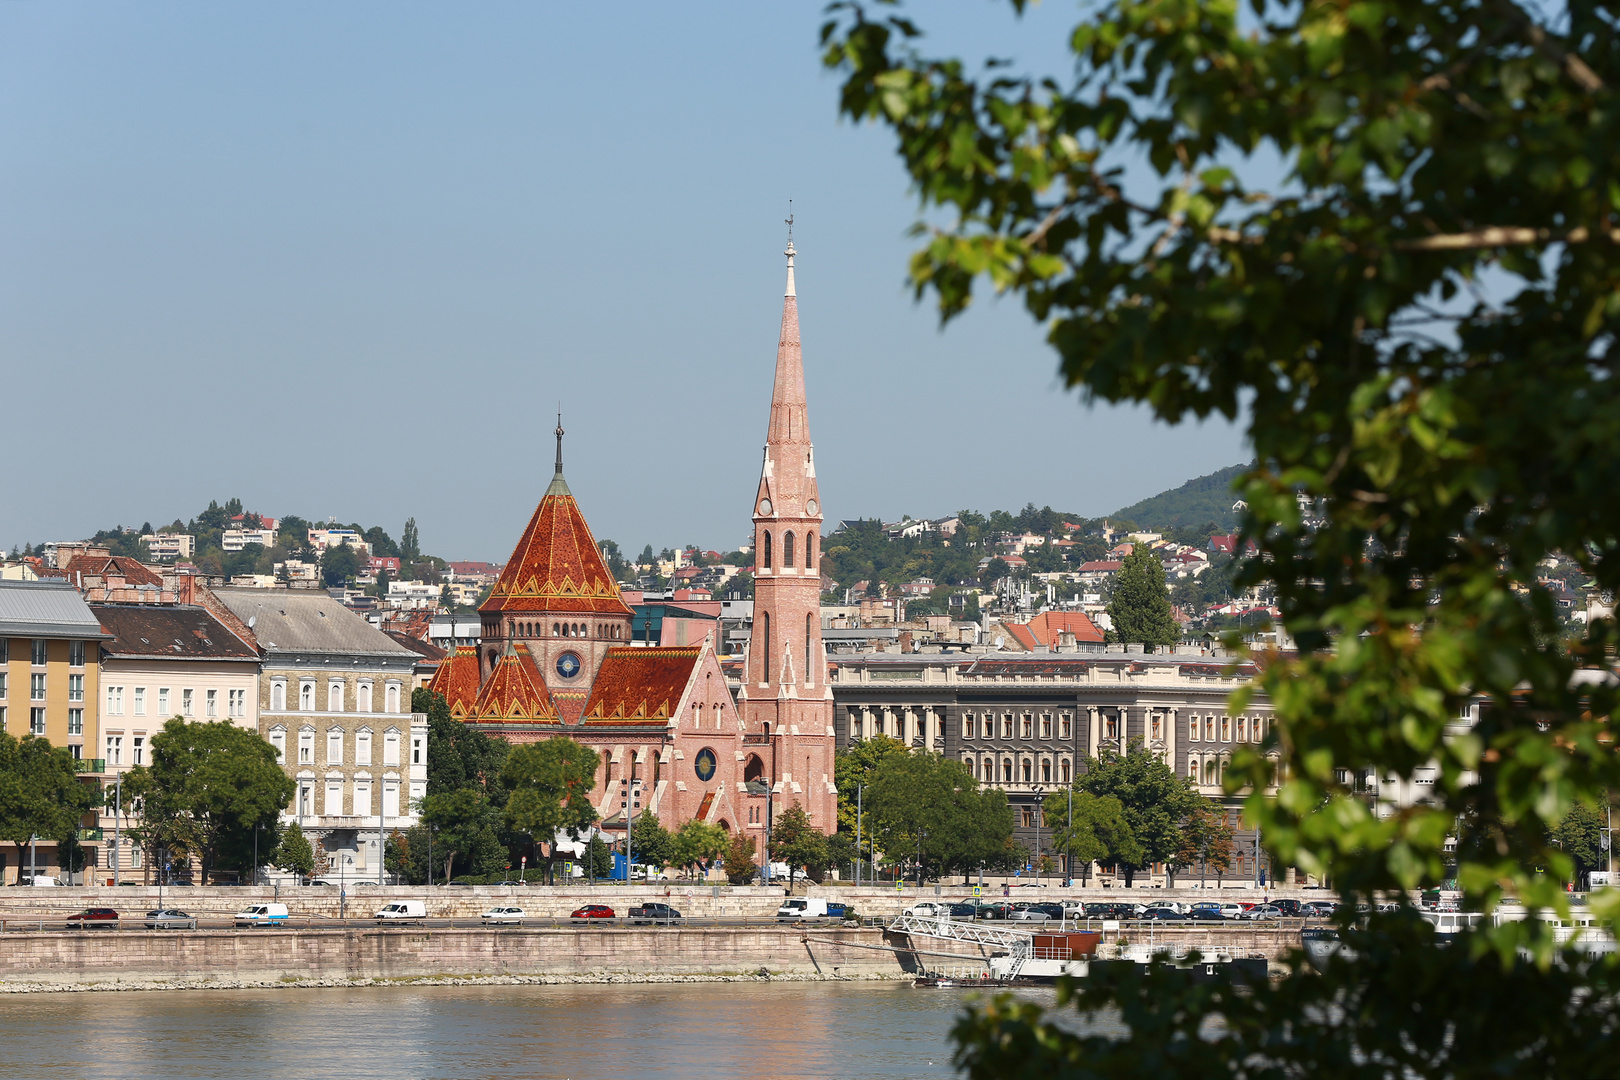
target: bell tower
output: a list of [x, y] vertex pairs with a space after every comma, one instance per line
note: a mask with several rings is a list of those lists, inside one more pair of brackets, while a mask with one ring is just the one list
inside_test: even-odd
[[796, 293], [790, 216], [785, 296], [762, 473], [753, 508], [755, 572], [754, 614], [739, 705], [745, 732], [764, 753], [759, 764], [774, 793], [773, 814], [779, 814], [797, 801], [825, 833], [836, 830], [836, 794], [833, 785], [833, 701], [822, 640], [820, 612], [820, 544], [823, 518], [809, 429]]

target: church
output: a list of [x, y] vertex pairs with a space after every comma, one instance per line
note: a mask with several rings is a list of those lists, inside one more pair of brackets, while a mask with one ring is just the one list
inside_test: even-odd
[[459, 648], [440, 665], [429, 687], [444, 695], [456, 720], [518, 744], [563, 735], [596, 749], [603, 758], [592, 800], [607, 831], [623, 830], [622, 781], [639, 790], [641, 812], [653, 812], [668, 830], [696, 818], [754, 838], [762, 859], [767, 822], [797, 802], [823, 832], [836, 830], [834, 705], [821, 631], [819, 545], [822, 517], [809, 429], [794, 275], [792, 240], [787, 246], [787, 279], [762, 473], [753, 503], [755, 596], [753, 632], [744, 656], [742, 689], [733, 699], [710, 639], [691, 647], [648, 646], [632, 642], [632, 616], [564, 477], [560, 421], [554, 477], [483, 606], [479, 645]]

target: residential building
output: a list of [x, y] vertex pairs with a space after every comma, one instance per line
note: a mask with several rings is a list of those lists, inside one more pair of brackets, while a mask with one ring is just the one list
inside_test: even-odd
[[[32, 734], [68, 751], [80, 762], [87, 783], [99, 783], [100, 763], [93, 758], [98, 739], [96, 705], [101, 693], [102, 644], [109, 639], [93, 612], [70, 584], [55, 580], [21, 581], [0, 581], [0, 728], [20, 739]], [[54, 838], [36, 845], [35, 866], [46, 874], [61, 869]], [[82, 836], [86, 868], [96, 866], [101, 845], [91, 817]], [[0, 877], [14, 885], [18, 868], [5, 865], [9, 855], [0, 848]]]
[[416, 824], [416, 807], [425, 794], [427, 717], [410, 711], [413, 670], [420, 654], [399, 644], [335, 600], [318, 591], [221, 588], [212, 592], [219, 604], [253, 636], [261, 654], [257, 727], [298, 786], [283, 820], [297, 822], [316, 847], [320, 871], [375, 879], [379, 866], [379, 834]]
[[370, 556], [370, 546], [355, 529], [334, 528], [311, 528], [308, 533], [310, 546], [320, 550], [324, 550], [339, 546], [349, 546], [363, 555]]
[[193, 556], [195, 540], [190, 534], [184, 533], [165, 532], [153, 534], [146, 534], [140, 538], [146, 542], [153, 558], [163, 560], [180, 558], [189, 560]]
[[256, 544], [268, 548], [276, 546], [278, 539], [278, 532], [273, 528], [231, 528], [223, 531], [221, 537], [221, 549], [225, 552], [238, 552], [244, 550], [247, 546]]

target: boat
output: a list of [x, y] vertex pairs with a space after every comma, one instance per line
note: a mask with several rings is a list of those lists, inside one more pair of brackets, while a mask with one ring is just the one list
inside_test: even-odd
[[1331, 926], [1304, 926], [1301, 931], [1301, 941], [1307, 960], [1313, 968], [1319, 971], [1325, 970], [1329, 960], [1333, 955], [1342, 953], [1347, 960], [1355, 960], [1355, 953], [1345, 946], [1338, 930]]

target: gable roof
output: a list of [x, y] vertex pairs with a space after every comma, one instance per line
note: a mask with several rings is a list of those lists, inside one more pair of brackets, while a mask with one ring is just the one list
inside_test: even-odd
[[105, 640], [110, 637], [76, 589], [63, 580], [15, 581], [0, 581], [0, 634], [20, 636], [67, 637], [89, 640]]
[[459, 646], [441, 662], [427, 685], [427, 689], [440, 694], [444, 697], [453, 717], [461, 719], [471, 714], [478, 702], [480, 673], [476, 649]]
[[630, 609], [625, 605], [600, 550], [561, 473], [560, 459], [558, 470], [480, 612], [522, 611], [630, 615]]
[[259, 652], [201, 606], [177, 605], [97, 603], [90, 608], [114, 639], [101, 646], [109, 658], [145, 658], [246, 661], [258, 662]]
[[86, 576], [98, 576], [103, 577], [121, 575], [129, 585], [162, 586], [162, 578], [137, 559], [127, 556], [93, 556], [80, 554], [74, 556], [61, 570], [60, 575], [77, 584]]
[[703, 651], [702, 647], [652, 647], [617, 646], [609, 649], [597, 673], [584, 713], [583, 721], [586, 726], [639, 725], [665, 722], [673, 716], [696, 670]]
[[[485, 683], [469, 718], [480, 722], [499, 721], [557, 721], [558, 715], [539, 671], [526, 647], [509, 646], [505, 654], [496, 662], [489, 678]], [[476, 656], [472, 673], [476, 679]]]
[[1066, 632], [1073, 634], [1077, 642], [1102, 642], [1106, 640], [1104, 632], [1083, 612], [1047, 611], [1039, 614], [1030, 620], [1029, 626], [1041, 643], [1048, 646], [1055, 645], [1061, 633]]
[[268, 652], [284, 653], [381, 656], [412, 662], [418, 657], [337, 601], [318, 591], [225, 587], [211, 590], [221, 604], [250, 628], [258, 644]]

